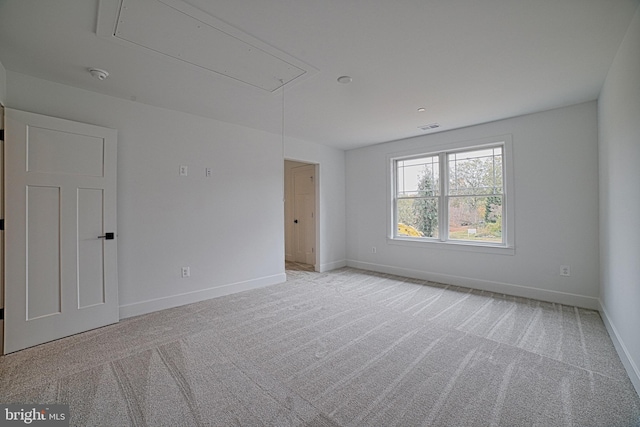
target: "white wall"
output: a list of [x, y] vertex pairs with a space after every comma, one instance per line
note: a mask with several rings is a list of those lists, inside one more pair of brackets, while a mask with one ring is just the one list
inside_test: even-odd
[[600, 293], [604, 318], [636, 389], [640, 394], [640, 225], [638, 219], [640, 215], [640, 16], [640, 5], [607, 75], [599, 100], [599, 133], [600, 199], [601, 286]]
[[321, 272], [345, 266], [346, 262], [345, 235], [345, 151], [292, 138], [286, 138], [285, 143], [285, 157], [290, 160], [319, 164], [319, 211], [316, 212], [318, 225], [316, 244], [319, 260], [316, 261], [316, 269]]
[[[118, 129], [118, 254], [121, 315], [124, 317], [278, 282], [284, 281], [283, 174], [284, 166], [280, 136], [252, 129], [111, 97], [14, 73], [8, 72], [7, 107]], [[315, 144], [305, 143], [303, 148], [307, 160], [319, 163], [322, 168], [342, 176], [333, 179], [344, 182], [344, 153], [336, 152], [324, 156], [324, 148], [317, 148], [318, 156], [313, 151]], [[340, 221], [327, 214], [326, 229], [336, 225], [340, 234]], [[180, 266], [191, 266], [191, 278], [180, 279]], [[340, 243], [331, 237], [325, 246], [340, 253]], [[189, 177], [178, 177], [178, 165], [188, 165]], [[213, 168], [213, 177], [205, 178], [205, 167]], [[325, 208], [332, 209], [330, 201]]]
[[[387, 143], [347, 152], [347, 265], [516, 295], [594, 308], [598, 308], [598, 233], [597, 110], [596, 101], [578, 105], [456, 130]], [[515, 193], [515, 255], [481, 254], [438, 247], [418, 248], [389, 244], [386, 237], [389, 206], [387, 200], [389, 168], [386, 157], [394, 153], [462, 141], [467, 141], [511, 133], [513, 142]], [[571, 277], [560, 277], [560, 265], [571, 265]], [[376, 246], [377, 252], [372, 254], [371, 247]]]

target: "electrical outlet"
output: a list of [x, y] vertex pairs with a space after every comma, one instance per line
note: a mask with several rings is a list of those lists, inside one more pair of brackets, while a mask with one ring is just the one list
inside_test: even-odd
[[211, 177], [212, 172], [212, 168], [206, 168], [205, 171], [205, 176], [207, 177]]
[[563, 276], [570, 276], [570, 266], [568, 265], [561, 265], [560, 268], [560, 275]]
[[181, 270], [181, 276], [182, 278], [186, 278], [190, 277], [190, 267], [186, 266], [188, 267], [182, 267]]
[[188, 167], [184, 165], [181, 165], [179, 168], [179, 175], [182, 176], [188, 176]]
[[371, 253], [374, 253], [374, 255], [377, 251], [376, 247], [374, 245], [371, 249]]

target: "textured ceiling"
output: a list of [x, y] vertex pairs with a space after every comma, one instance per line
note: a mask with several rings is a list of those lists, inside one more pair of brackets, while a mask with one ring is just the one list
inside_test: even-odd
[[[247, 38], [313, 72], [285, 85], [285, 135], [346, 149], [428, 133], [452, 129], [596, 99], [610, 65], [638, 4], [638, 0], [538, 0], [529, 2], [509, 0], [324, 0], [161, 0], [166, 5], [196, 10], [204, 20], [220, 22], [233, 37]], [[281, 88], [271, 92], [204, 69], [96, 33], [99, 2], [83, 0], [0, 0], [0, 59], [5, 69], [106, 94], [277, 133], [281, 131], [282, 97]], [[111, 76], [103, 82], [92, 78], [86, 70], [89, 66], [108, 70]], [[165, 25], [170, 38], [186, 37], [177, 27]], [[335, 80], [342, 75], [353, 76], [352, 84], [342, 85]], [[426, 132], [418, 128], [436, 121], [441, 127]], [[197, 47], [195, 54], [208, 55], [206, 45]], [[102, 0], [104, 6], [110, 2], [119, 5], [119, 0]], [[157, 26], [140, 30], [158, 31]], [[190, 48], [198, 43], [182, 43]]]

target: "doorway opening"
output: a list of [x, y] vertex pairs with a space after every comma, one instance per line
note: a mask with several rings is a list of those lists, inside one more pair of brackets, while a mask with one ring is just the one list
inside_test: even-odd
[[318, 170], [317, 165], [308, 163], [290, 160], [285, 160], [284, 187], [285, 201], [284, 205], [285, 217], [285, 270], [318, 271], [317, 240], [317, 180]]

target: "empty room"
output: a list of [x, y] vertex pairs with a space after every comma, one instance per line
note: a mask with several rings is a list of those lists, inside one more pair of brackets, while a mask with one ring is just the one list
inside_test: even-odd
[[0, 0], [0, 425], [155, 426], [640, 426], [640, 231], [640, 0], [409, 0], [405, 1], [179, 0]]

